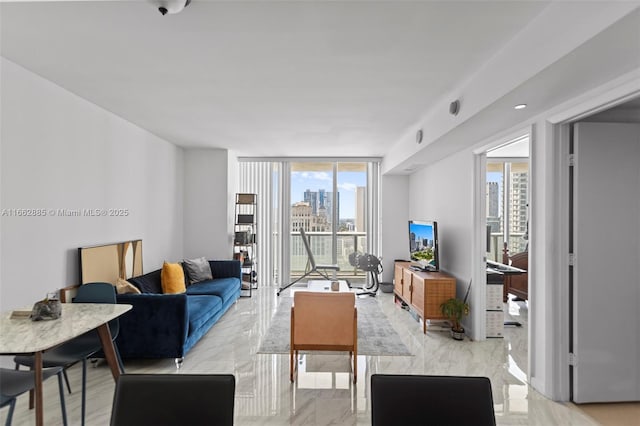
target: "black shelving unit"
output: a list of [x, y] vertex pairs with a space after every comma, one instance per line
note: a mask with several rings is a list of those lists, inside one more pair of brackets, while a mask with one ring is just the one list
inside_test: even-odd
[[252, 291], [258, 288], [258, 280], [256, 267], [257, 257], [257, 247], [256, 243], [257, 225], [256, 215], [257, 213], [257, 195], [249, 193], [236, 193], [235, 214], [233, 258], [241, 261], [242, 275], [242, 289], [245, 296], [251, 297]]

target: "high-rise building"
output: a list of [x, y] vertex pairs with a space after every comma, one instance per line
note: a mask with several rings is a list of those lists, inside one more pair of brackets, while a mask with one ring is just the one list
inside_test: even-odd
[[[326, 218], [327, 223], [332, 224], [333, 206], [333, 192], [322, 189], [315, 191], [308, 189], [303, 193], [303, 201], [309, 204], [311, 208], [311, 214], [315, 216], [322, 216]], [[338, 213], [339, 211], [339, 192], [337, 195], [337, 199]]]
[[291, 210], [291, 226], [292, 232], [296, 232], [302, 229], [309, 231], [311, 226], [312, 218], [312, 208], [309, 202], [304, 201], [302, 202], [298, 202], [293, 204]]
[[303, 197], [303, 201], [307, 203], [308, 203], [311, 208], [311, 214], [317, 214], [318, 210], [318, 192], [312, 191], [308, 189], [304, 192]]
[[365, 232], [365, 204], [366, 188], [363, 186], [358, 186], [356, 189], [356, 197], [355, 201], [356, 205], [355, 212], [355, 231], [361, 232]]
[[[511, 174], [509, 214], [510, 219], [509, 226], [509, 233], [514, 236], [519, 235], [523, 235], [527, 232], [528, 210], [528, 172], [515, 172]], [[525, 249], [526, 243], [526, 239], [518, 239], [518, 247], [510, 247], [513, 253], [519, 252]]]
[[499, 217], [499, 187], [498, 182], [486, 182], [486, 213], [487, 217], [491, 217], [495, 218]]

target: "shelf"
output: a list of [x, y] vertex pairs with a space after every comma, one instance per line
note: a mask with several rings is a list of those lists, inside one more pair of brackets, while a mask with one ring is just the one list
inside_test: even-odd
[[256, 194], [248, 193], [237, 193], [236, 196], [236, 204], [243, 205], [247, 205], [256, 204]]
[[257, 194], [245, 193], [236, 193], [234, 237], [233, 246], [233, 258], [237, 260], [241, 260], [242, 282], [242, 290], [249, 293], [244, 295], [251, 298], [251, 290], [257, 289], [256, 256], [256, 251], [257, 247], [256, 242], [257, 225], [256, 221], [257, 205]]

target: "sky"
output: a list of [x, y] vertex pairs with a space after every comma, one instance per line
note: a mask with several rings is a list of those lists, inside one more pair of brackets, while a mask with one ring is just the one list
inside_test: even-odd
[[431, 225], [427, 226], [419, 224], [413, 223], [410, 226], [410, 232], [416, 233], [416, 239], [424, 240], [423, 239], [433, 240], [433, 228]]
[[[355, 218], [355, 212], [356, 188], [359, 186], [366, 186], [366, 172], [338, 172], [338, 191], [340, 194], [340, 210], [339, 215], [340, 219], [351, 219]], [[323, 189], [328, 192], [331, 192], [333, 187], [332, 178], [332, 173], [328, 172], [292, 172], [291, 177], [291, 200], [292, 204], [299, 201], [303, 201], [304, 197], [304, 192], [308, 189], [312, 191], [317, 191]]]
[[498, 184], [498, 190], [499, 198], [498, 196], [499, 210], [499, 216], [502, 216], [502, 200], [503, 202], [501, 195], [503, 193], [502, 190], [503, 172], [487, 172], [486, 181], [489, 182], [497, 182]]

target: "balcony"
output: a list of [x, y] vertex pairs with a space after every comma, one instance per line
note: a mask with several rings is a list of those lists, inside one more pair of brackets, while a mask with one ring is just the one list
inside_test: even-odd
[[[358, 232], [348, 231], [346, 232], [337, 232], [337, 263], [340, 267], [340, 271], [337, 274], [337, 279], [349, 280], [353, 284], [360, 285], [365, 283], [368, 273], [357, 269], [349, 263], [349, 255], [355, 251], [365, 253], [367, 244], [366, 236], [366, 232]], [[332, 232], [314, 232], [308, 231], [307, 234], [312, 253], [317, 264], [332, 264]], [[302, 276], [307, 264], [308, 257], [301, 238], [299, 232], [291, 232], [290, 237], [291, 256], [290, 263], [291, 275], [290, 279], [294, 280]]]
[[[499, 262], [502, 262], [503, 256], [504, 234], [501, 232], [492, 232], [490, 237], [491, 239], [490, 246], [491, 250], [487, 255], [487, 259]], [[527, 242], [524, 238], [524, 232], [511, 232], [509, 235], [509, 242], [508, 246], [510, 255], [512, 255], [524, 251], [526, 246]]]

